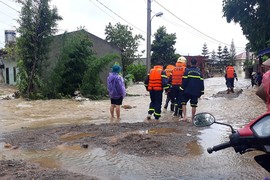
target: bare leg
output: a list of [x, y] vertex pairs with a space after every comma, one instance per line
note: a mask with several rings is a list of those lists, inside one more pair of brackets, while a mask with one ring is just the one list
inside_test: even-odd
[[192, 122], [195, 115], [196, 111], [196, 107], [192, 107], [192, 116], [191, 120]]
[[116, 105], [116, 112], [117, 120], [120, 120], [120, 105]]
[[111, 118], [114, 118], [114, 111], [115, 105], [113, 104], [111, 104], [110, 108]]
[[182, 105], [182, 109], [183, 117], [183, 121], [186, 121], [187, 120], [186, 109], [186, 105]]

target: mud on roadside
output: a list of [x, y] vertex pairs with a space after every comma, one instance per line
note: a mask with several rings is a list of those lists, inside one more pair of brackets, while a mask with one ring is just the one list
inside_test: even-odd
[[[11, 151], [16, 149], [39, 150], [55, 149], [58, 145], [70, 146], [79, 144], [83, 148], [91, 148], [98, 147], [110, 151], [116, 151], [120, 153], [124, 153], [139, 156], [184, 156], [188, 154], [189, 150], [187, 146], [188, 143], [197, 139], [198, 129], [190, 123], [175, 121], [177, 122], [151, 122], [125, 123], [105, 124], [97, 125], [93, 124], [81, 125], [70, 125], [66, 126], [37, 129], [32, 130], [24, 128], [18, 131], [4, 135], [3, 140], [10, 145], [9, 147]], [[8, 161], [0, 161], [0, 172], [0, 177], [8, 177], [5, 179], [32, 179], [30, 178], [39, 179], [85, 179], [96, 179], [93, 177], [88, 177], [65, 171], [53, 169], [45, 169], [36, 165], [29, 164], [21, 161], [10, 160]]]

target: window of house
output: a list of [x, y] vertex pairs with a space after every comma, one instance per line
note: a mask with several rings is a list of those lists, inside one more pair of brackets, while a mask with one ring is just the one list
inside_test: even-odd
[[6, 84], [9, 84], [9, 68], [6, 68]]
[[16, 74], [17, 76], [16, 71], [16, 67], [13, 67], [14, 80], [15, 83], [16, 81]]

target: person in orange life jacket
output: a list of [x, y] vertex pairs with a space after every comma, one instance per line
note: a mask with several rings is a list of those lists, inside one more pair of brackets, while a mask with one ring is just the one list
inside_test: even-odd
[[198, 102], [198, 98], [200, 98], [204, 93], [204, 80], [201, 71], [196, 67], [197, 61], [196, 59], [192, 59], [191, 62], [191, 67], [186, 69], [182, 80], [182, 84], [180, 88], [183, 93], [182, 110], [183, 108], [183, 121], [187, 121], [187, 113], [186, 106], [188, 101], [190, 101], [190, 104], [192, 108], [192, 121], [196, 111], [197, 104]]
[[161, 116], [161, 111], [162, 101], [163, 89], [165, 89], [165, 90], [169, 88], [168, 84], [168, 80], [165, 71], [163, 70], [163, 66], [157, 65], [150, 70], [150, 71], [146, 79], [145, 80], [145, 85], [147, 92], [148, 90], [150, 94], [150, 98], [151, 102], [150, 101], [147, 119], [150, 120], [152, 115], [154, 115], [154, 118], [158, 121]]
[[186, 69], [186, 58], [182, 56], [180, 57], [179, 57], [176, 63], [176, 65], [172, 72], [172, 75], [170, 79], [169, 78], [169, 82], [171, 82], [172, 86], [171, 92], [172, 94], [172, 98], [173, 98], [175, 103], [174, 104], [175, 107], [173, 116], [178, 116], [178, 115], [182, 117], [182, 103], [181, 105], [182, 98], [182, 94], [180, 90], [180, 87], [182, 83], [182, 78]]
[[227, 94], [231, 93], [230, 92], [234, 93], [234, 79], [236, 79], [238, 81], [237, 75], [235, 71], [233, 66], [231, 65], [230, 65], [226, 67], [225, 79], [227, 88]]
[[[169, 88], [165, 91], [167, 98], [166, 96], [166, 101], [164, 107], [164, 109], [167, 109], [169, 102], [171, 102], [170, 106], [170, 110], [173, 111], [174, 111], [174, 102], [172, 98], [171, 88], [171, 84], [169, 82], [168, 84]], [[168, 79], [171, 77], [172, 71], [175, 66], [170, 64], [168, 65], [167, 66], [165, 70], [166, 74], [166, 75]]]

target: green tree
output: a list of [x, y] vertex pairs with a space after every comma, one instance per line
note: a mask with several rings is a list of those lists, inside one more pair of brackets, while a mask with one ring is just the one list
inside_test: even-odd
[[205, 42], [203, 45], [202, 51], [202, 55], [205, 57], [209, 54], [207, 44]]
[[213, 65], [214, 65], [217, 60], [217, 56], [215, 50], [212, 50], [210, 58], [210, 64]]
[[222, 56], [222, 49], [221, 45], [219, 45], [217, 51], [217, 56], [219, 61], [219, 65], [222, 66], [223, 63], [221, 62], [223, 61]]
[[234, 43], [234, 41], [232, 40], [230, 48], [230, 62], [233, 66], [234, 65], [236, 64], [235, 59], [236, 61], [236, 56], [235, 58], [236, 54], [236, 51]]
[[93, 99], [99, 99], [103, 97], [107, 94], [107, 92], [106, 88], [102, 82], [99, 75], [100, 73], [100, 69], [104, 69], [110, 63], [114, 61], [115, 62], [120, 60], [120, 57], [116, 54], [108, 54], [103, 57], [99, 58], [95, 57], [92, 57], [90, 61], [89, 60], [88, 68], [83, 78], [81, 90], [83, 95], [86, 97]]
[[72, 37], [68, 37], [64, 33], [63, 43], [63, 47], [61, 51], [60, 57], [57, 62], [57, 65], [54, 71], [54, 75], [52, 81], [54, 85], [57, 85], [56, 89], [56, 93], [60, 93], [64, 95], [71, 95], [77, 90], [81, 87], [84, 75], [88, 68], [88, 62], [94, 54], [92, 50], [92, 43], [87, 36], [81, 32], [76, 36]]
[[177, 57], [175, 54], [175, 50], [174, 46], [176, 42], [176, 35], [175, 33], [171, 34], [166, 33], [166, 29], [163, 25], [162, 27], [160, 27], [154, 35], [155, 38], [154, 39], [151, 49], [153, 51], [151, 59], [152, 65], [155, 65], [160, 64], [164, 66], [168, 65], [169, 64], [175, 64]]
[[222, 53], [222, 56], [224, 63], [223, 65], [225, 66], [229, 65], [230, 58], [230, 54], [228, 50], [227, 46], [224, 46]]
[[71, 36], [65, 33], [61, 39], [62, 46], [60, 50], [60, 54], [58, 59], [56, 59], [57, 63], [55, 68], [52, 72], [43, 89], [43, 96], [50, 98], [60, 98], [63, 96], [72, 96], [77, 89], [85, 96], [90, 98], [97, 99], [105, 96], [107, 92], [105, 88], [100, 79], [100, 69], [104, 69], [111, 61], [115, 61], [120, 59], [119, 56], [116, 60], [116, 55], [108, 55], [102, 58], [97, 58], [94, 53], [92, 49], [92, 43], [86, 33], [82, 30], [77, 32], [76, 36]]
[[17, 40], [17, 46], [19, 62], [18, 61], [19, 75], [19, 89], [23, 95], [29, 97], [31, 93], [36, 93], [42, 83], [40, 81], [40, 77], [42, 70], [41, 62], [46, 59], [50, 43], [50, 38], [56, 31], [57, 21], [63, 19], [58, 15], [56, 7], [50, 9], [49, 4], [50, 0], [27, 0], [23, 1], [19, 1], [23, 5], [21, 11], [20, 17], [18, 21], [20, 26], [17, 30], [20, 36]]
[[250, 43], [251, 50], [256, 52], [257, 51], [265, 48], [270, 47], [270, 30], [269, 32], [270, 26], [270, 1], [266, 0], [223, 0], [223, 16], [227, 18], [227, 22], [232, 22], [239, 23], [242, 29], [243, 33], [249, 41]]
[[137, 35], [137, 34], [133, 36], [132, 30], [134, 30], [132, 28], [126, 25], [121, 25], [123, 24], [117, 23], [114, 27], [110, 22], [109, 24], [105, 29], [106, 40], [115, 44], [116, 45], [123, 51], [122, 56], [122, 61], [123, 71], [125, 75], [126, 67], [133, 63], [135, 59], [140, 57], [142, 56], [138, 53], [138, 49], [141, 40], [144, 40], [141, 34]]
[[129, 66], [128, 66], [127, 70], [128, 74], [132, 74], [134, 78], [134, 80], [135, 82], [144, 81], [147, 75], [146, 72], [146, 66], [140, 64], [136, 65], [132, 64]]

